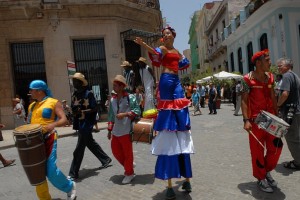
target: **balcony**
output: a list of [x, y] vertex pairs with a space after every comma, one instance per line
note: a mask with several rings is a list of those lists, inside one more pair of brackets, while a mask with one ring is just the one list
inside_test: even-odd
[[222, 41], [226, 40], [234, 31], [239, 28], [241, 24], [245, 23], [246, 20], [257, 10], [269, 0], [252, 0], [249, 4], [245, 6], [243, 10], [240, 10], [240, 14], [233, 19], [232, 19], [230, 24], [225, 28], [224, 27], [224, 31], [222, 34]]
[[249, 13], [250, 15], [258, 9], [269, 0], [253, 0], [248, 4], [249, 6]]
[[147, 7], [159, 10], [160, 8], [159, 0], [126, 0], [130, 2], [139, 4], [144, 5]]
[[[15, 6], [36, 6], [41, 4], [42, 5], [46, 5], [46, 7], [57, 7], [54, 5], [60, 5], [62, 6], [67, 5], [71, 5], [86, 4], [84, 5], [91, 4], [107, 4], [111, 3], [111, 0], [84, 0], [86, 1], [78, 0], [26, 0], [2, 1], [0, 0], [0, 7]], [[160, 5], [159, 0], [126, 0], [127, 2], [131, 2], [137, 4], [150, 8], [158, 10], [160, 10]], [[120, 0], [120, 2], [124, 2], [124, 0]], [[116, 2], [118, 1], [113, 1]]]

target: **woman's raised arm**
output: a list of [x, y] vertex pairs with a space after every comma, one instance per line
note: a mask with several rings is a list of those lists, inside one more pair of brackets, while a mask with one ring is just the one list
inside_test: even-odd
[[137, 38], [133, 41], [138, 44], [144, 48], [150, 53], [152, 54], [156, 54], [156, 53], [153, 47], [150, 46], [142, 40], [143, 39], [139, 37], [135, 37]]

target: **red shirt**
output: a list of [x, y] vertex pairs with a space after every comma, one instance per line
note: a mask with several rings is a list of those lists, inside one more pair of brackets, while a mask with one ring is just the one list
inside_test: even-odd
[[242, 83], [243, 87], [242, 91], [245, 92], [249, 91], [248, 110], [249, 118], [256, 118], [259, 113], [263, 110], [273, 114], [275, 113], [273, 106], [273, 102], [271, 96], [271, 90], [274, 90], [274, 78], [272, 73], [268, 73], [269, 79], [265, 82], [261, 82], [252, 77], [252, 73], [251, 72], [245, 75], [243, 80], [246, 85], [247, 88], [243, 88], [246, 86]]

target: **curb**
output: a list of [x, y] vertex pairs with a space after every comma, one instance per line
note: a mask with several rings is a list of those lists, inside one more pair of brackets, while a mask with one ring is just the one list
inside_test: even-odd
[[14, 144], [10, 144], [5, 146], [0, 147], [0, 150], [3, 150], [8, 149], [16, 146]]
[[[75, 137], [77, 137], [77, 134], [71, 133], [67, 133], [59, 135], [58, 134], [58, 139], [72, 136]], [[15, 147], [15, 144], [6, 144], [8, 145], [0, 146], [0, 150], [3, 150]], [[104, 130], [108, 129], [105, 127], [101, 127], [103, 128], [99, 128], [99, 130]]]

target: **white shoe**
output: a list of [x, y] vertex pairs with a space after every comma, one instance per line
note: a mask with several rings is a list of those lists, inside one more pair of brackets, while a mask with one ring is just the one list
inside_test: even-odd
[[263, 191], [269, 193], [273, 193], [273, 191], [272, 187], [271, 187], [266, 179], [262, 179], [264, 180], [259, 180], [257, 183], [259, 188]]
[[277, 181], [274, 180], [269, 171], [268, 173], [267, 171], [266, 178], [267, 181], [271, 187], [277, 187], [278, 184]]
[[128, 184], [134, 179], [135, 175], [134, 174], [132, 175], [126, 176], [126, 174], [122, 182], [122, 184]]
[[74, 181], [73, 182], [73, 186], [71, 191], [67, 193], [67, 200], [75, 200], [76, 198], [76, 185]]

